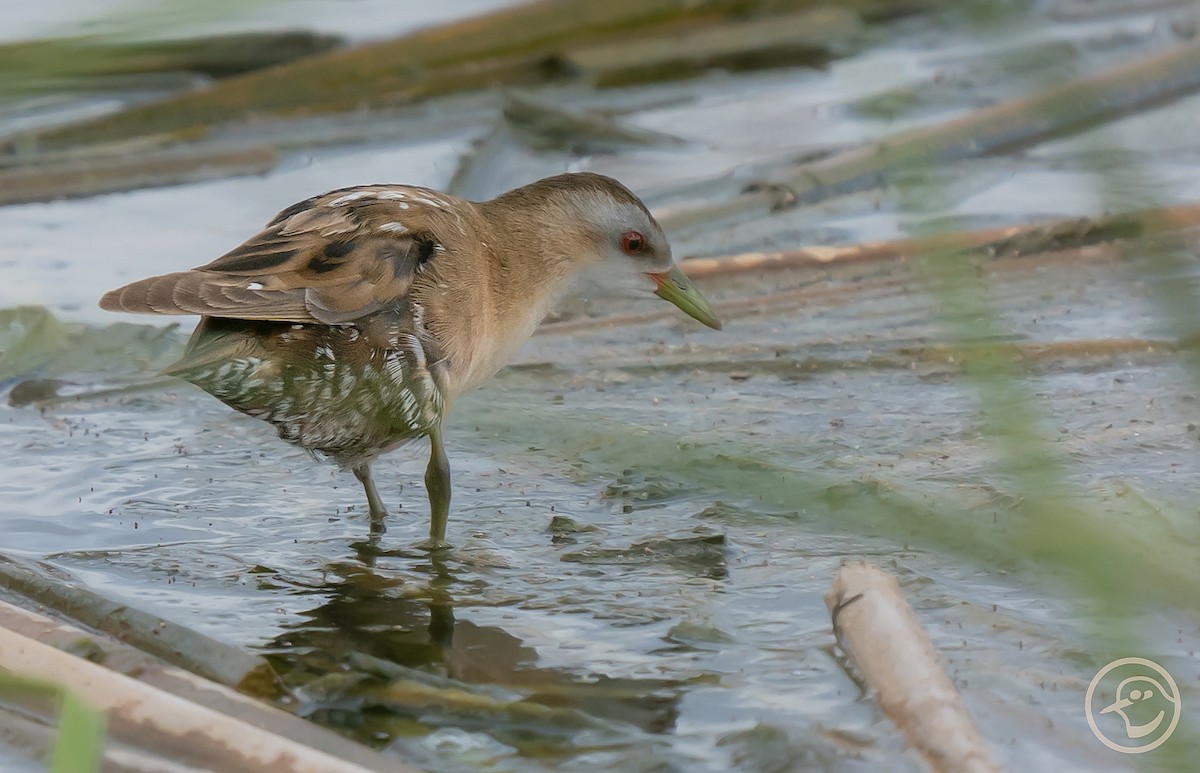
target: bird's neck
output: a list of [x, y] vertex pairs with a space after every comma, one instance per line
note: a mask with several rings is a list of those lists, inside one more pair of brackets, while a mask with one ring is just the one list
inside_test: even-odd
[[496, 315], [529, 334], [542, 320], [566, 291], [571, 277], [587, 263], [586, 256], [571, 254], [571, 250], [594, 241], [587, 232], [586, 221], [581, 214], [553, 199], [531, 200], [527, 194], [518, 201], [508, 202], [508, 195], [480, 205], [490, 233], [487, 239], [490, 290]]
[[568, 288], [576, 263], [563, 250], [569, 245], [579, 243], [573, 232], [579, 226], [569, 221], [564, 225], [551, 210], [535, 208], [512, 211], [504, 207], [489, 208], [489, 203], [480, 206], [483, 221], [478, 236], [484, 259], [477, 268], [479, 274], [471, 279], [478, 289], [469, 302], [476, 304], [470, 323], [471, 330], [457, 330], [450, 348], [458, 353], [454, 392], [460, 393], [477, 385], [508, 363], [518, 348], [533, 332]]

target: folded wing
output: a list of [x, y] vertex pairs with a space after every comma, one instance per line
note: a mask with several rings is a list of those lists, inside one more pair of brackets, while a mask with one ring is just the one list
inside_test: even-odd
[[189, 314], [239, 319], [306, 323], [345, 324], [390, 306], [406, 296], [420, 267], [443, 248], [434, 228], [440, 209], [424, 190], [399, 186], [363, 186], [336, 191], [309, 199], [281, 212], [265, 229], [235, 249], [208, 264], [192, 270], [148, 278], [107, 293], [99, 303], [103, 309], [136, 313]]

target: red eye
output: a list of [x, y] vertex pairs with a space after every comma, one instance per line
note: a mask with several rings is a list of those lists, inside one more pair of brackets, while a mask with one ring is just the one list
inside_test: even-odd
[[621, 245], [623, 252], [629, 255], [635, 255], [640, 253], [646, 244], [643, 236], [640, 232], [634, 231], [630, 231], [623, 234], [621, 238]]

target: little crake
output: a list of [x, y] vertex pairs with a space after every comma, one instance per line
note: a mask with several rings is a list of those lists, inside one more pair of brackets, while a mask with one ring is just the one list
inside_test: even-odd
[[721, 327], [702, 294], [675, 265], [664, 233], [641, 201], [618, 181], [594, 173], [552, 176], [479, 204], [411, 185], [369, 185], [338, 190], [289, 206], [247, 242], [203, 267], [142, 280], [105, 294], [100, 307], [114, 311], [202, 316], [180, 360], [165, 371], [193, 383], [240, 412], [269, 421], [284, 439], [353, 471], [365, 489], [373, 525], [380, 528], [386, 511], [369, 469], [374, 458], [415, 438], [428, 437], [432, 446], [425, 476], [431, 511], [429, 547], [444, 547], [450, 499], [450, 471], [443, 445], [442, 421], [455, 398], [502, 368], [582, 270], [604, 263], [609, 272], [645, 275], [646, 288], [711, 328]]

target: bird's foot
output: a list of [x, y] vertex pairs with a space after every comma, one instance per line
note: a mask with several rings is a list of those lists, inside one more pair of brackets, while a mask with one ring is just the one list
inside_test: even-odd
[[450, 543], [444, 539], [431, 537], [416, 545], [417, 549], [433, 552], [439, 552], [447, 550], [452, 547]]

